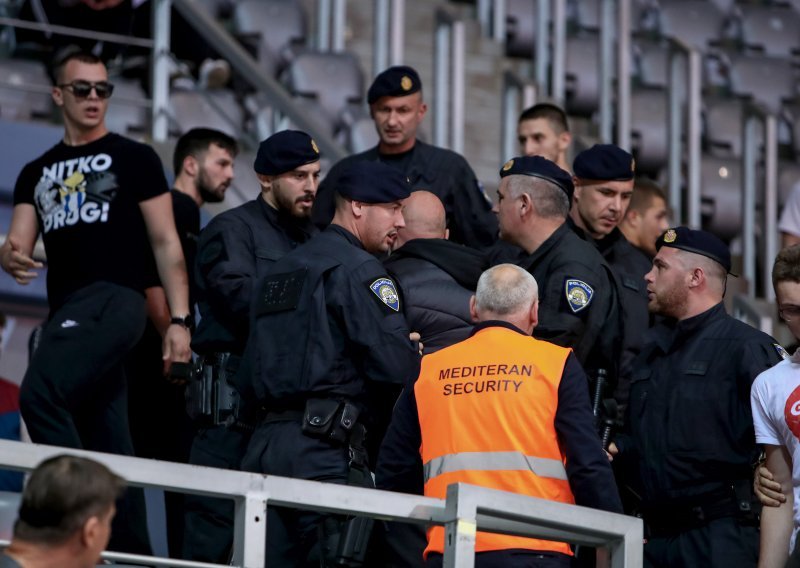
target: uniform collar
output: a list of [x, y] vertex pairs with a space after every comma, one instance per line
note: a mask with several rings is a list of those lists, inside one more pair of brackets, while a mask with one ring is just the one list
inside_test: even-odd
[[498, 328], [496, 327], [506, 328], [522, 335], [530, 337], [531, 336], [514, 325], [504, 321], [498, 320], [488, 320], [476, 324], [473, 328], [470, 334], [470, 337], [487, 328]]
[[654, 339], [663, 352], [668, 352], [705, 327], [713, 320], [726, 314], [724, 304], [721, 302], [702, 313], [687, 319], [679, 321], [669, 320], [654, 330]]
[[573, 232], [569, 225], [566, 221], [554, 231], [534, 252], [529, 255], [527, 262], [528, 266], [532, 266], [542, 258], [563, 238], [570, 233]]
[[351, 244], [360, 248], [364, 249], [363, 245], [359, 239], [353, 234], [342, 226], [334, 224], [330, 224], [325, 230], [324, 232], [328, 233], [332, 233], [343, 238]]

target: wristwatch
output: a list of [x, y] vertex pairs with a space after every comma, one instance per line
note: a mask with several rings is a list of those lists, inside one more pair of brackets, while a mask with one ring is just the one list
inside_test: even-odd
[[171, 326], [173, 324], [180, 325], [184, 327], [191, 332], [194, 330], [195, 323], [194, 322], [194, 317], [190, 314], [184, 316], [178, 317], [175, 316], [171, 317], [170, 322]]

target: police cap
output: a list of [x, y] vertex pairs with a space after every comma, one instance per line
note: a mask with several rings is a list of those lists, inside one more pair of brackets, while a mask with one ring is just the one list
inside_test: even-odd
[[311, 137], [304, 132], [295, 130], [285, 130], [276, 133], [260, 143], [254, 165], [255, 172], [264, 175], [276, 175], [291, 171], [301, 166], [319, 161], [320, 157], [319, 148]]
[[408, 66], [393, 66], [380, 73], [375, 79], [369, 89], [367, 95], [368, 104], [372, 104], [381, 98], [387, 96], [396, 97], [409, 95], [417, 92], [421, 90], [421, 82], [419, 76], [415, 70]]
[[635, 172], [635, 161], [631, 154], [615, 145], [611, 144], [597, 144], [592, 147], [579, 153], [574, 160], [573, 167], [574, 175], [578, 178], [590, 180], [615, 181], [627, 181], [633, 179]]
[[369, 204], [382, 203], [390, 203], [407, 198], [411, 192], [411, 186], [407, 178], [398, 170], [380, 162], [366, 161], [357, 161], [347, 168], [340, 177], [335, 190], [343, 197]]
[[504, 164], [499, 173], [501, 178], [512, 175], [522, 175], [544, 179], [554, 184], [564, 191], [571, 202], [574, 189], [572, 178], [569, 174], [553, 162], [540, 156], [523, 156], [513, 158]]
[[670, 228], [660, 236], [656, 243], [656, 249], [660, 250], [662, 246], [672, 247], [708, 257], [717, 262], [730, 274], [731, 260], [730, 252], [726, 244], [712, 233], [701, 230], [694, 230], [684, 226], [674, 228]]

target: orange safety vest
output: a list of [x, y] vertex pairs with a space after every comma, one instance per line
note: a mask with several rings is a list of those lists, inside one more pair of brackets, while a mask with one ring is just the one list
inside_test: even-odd
[[[567, 503], [574, 503], [554, 425], [559, 385], [570, 350], [498, 326], [483, 328], [466, 340], [422, 358], [420, 374], [414, 388], [422, 440], [420, 451], [424, 468], [424, 495], [444, 499], [448, 485], [461, 482]], [[491, 533], [477, 532], [475, 552], [517, 548], [572, 553], [565, 543]], [[444, 527], [436, 526], [429, 529], [425, 558], [431, 552], [444, 553]]]

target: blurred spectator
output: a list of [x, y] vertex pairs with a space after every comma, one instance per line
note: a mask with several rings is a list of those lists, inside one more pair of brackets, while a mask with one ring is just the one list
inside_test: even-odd
[[[19, 408], [19, 386], [4, 378], [0, 378], [0, 438], [17, 441], [21, 440], [21, 418]], [[0, 491], [18, 492], [22, 490], [24, 474], [19, 472], [0, 470]], [[0, 311], [0, 353], [2, 353], [4, 333], [7, 323], [6, 315]]]
[[570, 171], [567, 156], [572, 140], [567, 117], [563, 109], [555, 104], [547, 103], [539, 103], [523, 111], [519, 116], [517, 128], [517, 134], [521, 154], [527, 156], [541, 156], [554, 162], [565, 171]]
[[800, 243], [800, 182], [794, 185], [781, 214], [778, 227], [781, 232], [782, 242], [782, 247], [788, 247]]
[[634, 189], [627, 211], [619, 226], [626, 239], [633, 245], [636, 251], [641, 253], [649, 264], [656, 253], [655, 242], [669, 227], [669, 212], [665, 194], [658, 184], [648, 178], [635, 178]]
[[43, 461], [33, 472], [25, 487], [11, 543], [0, 557], [0, 568], [92, 568], [101, 562], [100, 554], [108, 546], [112, 520], [115, 514], [115, 502], [124, 491], [125, 482], [103, 465], [92, 460], [74, 456], [62, 455]]

